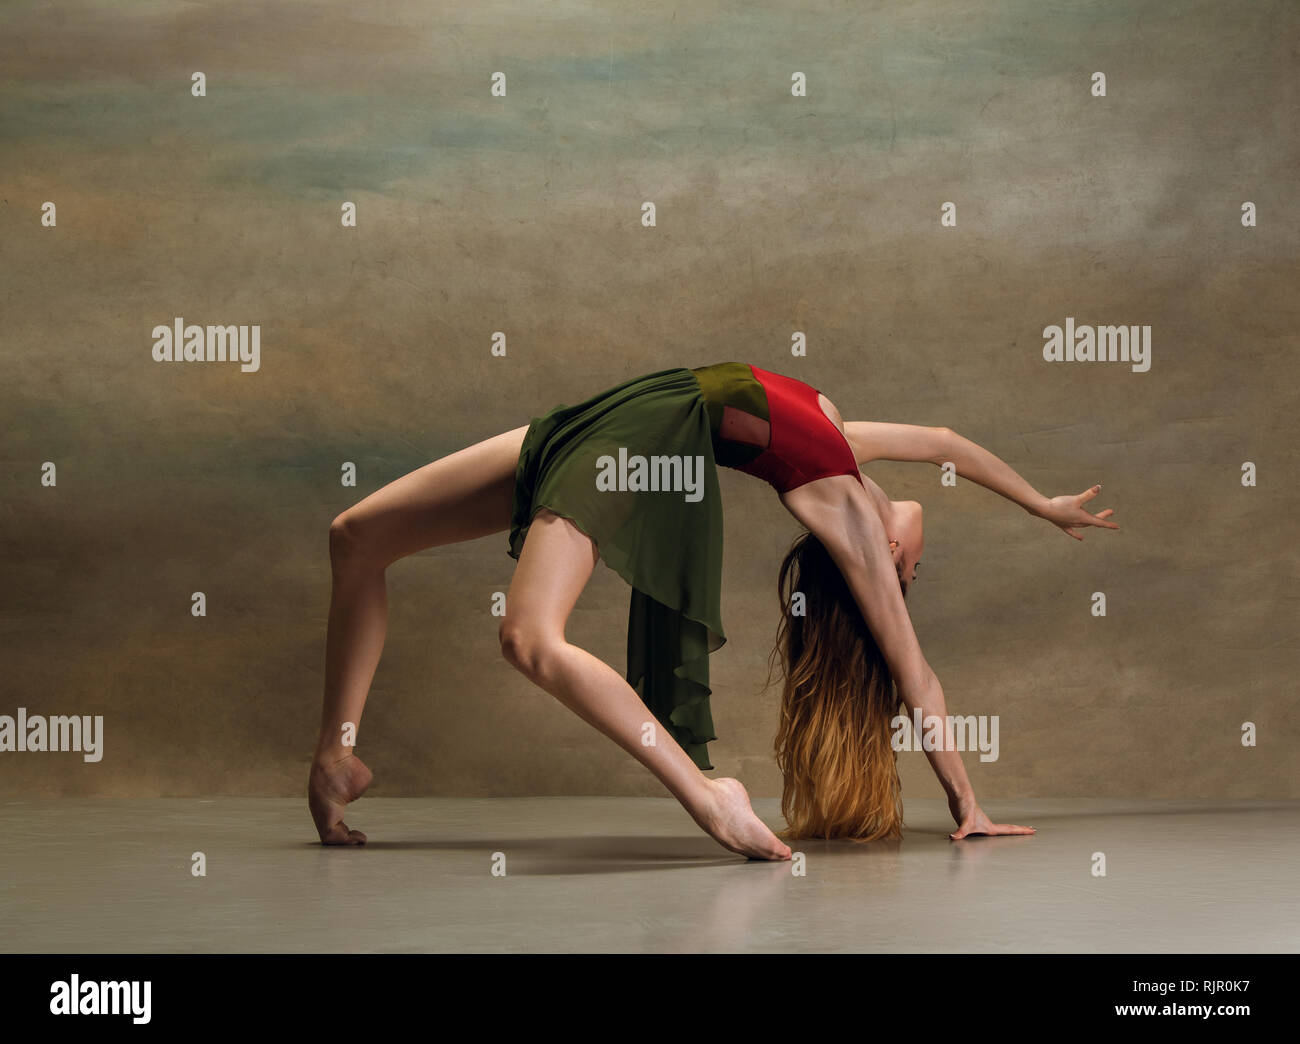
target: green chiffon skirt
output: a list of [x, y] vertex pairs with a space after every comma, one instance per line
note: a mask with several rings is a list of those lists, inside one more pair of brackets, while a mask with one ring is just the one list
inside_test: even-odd
[[[726, 641], [720, 617], [723, 532], [722, 511], [709, 417], [698, 381], [688, 368], [673, 368], [633, 378], [573, 406], [559, 405], [531, 422], [517, 463], [508, 554], [519, 559], [532, 518], [544, 507], [568, 519], [595, 541], [600, 557], [632, 587], [627, 638], [627, 679], [656, 718], [701, 769], [711, 769], [706, 744], [716, 738], [709, 705], [709, 655]], [[608, 488], [622, 449], [625, 458], [663, 456], [690, 463], [689, 470], [661, 471], [664, 487], [691, 485], [682, 489], [599, 488], [598, 475]], [[636, 487], [636, 479], [617, 484]]]

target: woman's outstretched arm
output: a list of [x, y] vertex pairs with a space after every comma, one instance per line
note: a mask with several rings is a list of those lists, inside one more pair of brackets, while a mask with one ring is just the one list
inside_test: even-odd
[[845, 422], [845, 434], [859, 464], [878, 459], [929, 462], [941, 467], [951, 465], [957, 475], [987, 488], [1018, 504], [1031, 514], [1048, 520], [1076, 539], [1083, 539], [1073, 528], [1087, 526], [1118, 529], [1118, 524], [1106, 520], [1114, 513], [1112, 508], [1093, 515], [1082, 506], [1100, 492], [1099, 485], [1077, 494], [1049, 498], [1040, 493], [1011, 467], [991, 452], [947, 428], [879, 422]]
[[903, 600], [884, 525], [866, 490], [848, 476], [833, 476], [805, 484], [781, 495], [782, 504], [823, 543], [841, 572], [889, 668], [900, 698], [910, 712], [920, 711], [926, 723], [937, 717], [944, 725], [944, 742], [924, 752], [945, 792], [957, 829], [950, 837], [958, 839], [975, 834], [1033, 834], [1033, 827], [992, 823], [979, 806], [955, 743], [942, 687], [922, 653]]

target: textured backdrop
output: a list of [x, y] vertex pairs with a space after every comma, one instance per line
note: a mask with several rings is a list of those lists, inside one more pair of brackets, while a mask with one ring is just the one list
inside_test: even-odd
[[[1045, 494], [1075, 493], [1098, 481], [1123, 530], [1076, 542], [979, 486], [942, 487], [934, 467], [885, 463], [866, 469], [892, 496], [926, 505], [925, 564], [907, 605], [953, 712], [1000, 716], [1000, 760], [965, 758], [979, 796], [1300, 796], [1296, 683], [1297, 206], [1300, 8], [1292, 2], [638, 3], [9, 3], [0, 8], [0, 305], [2, 713], [104, 715], [103, 760], [47, 751], [0, 753], [0, 789], [11, 795], [303, 794], [318, 721], [329, 583], [326, 527], [337, 512], [410, 469], [643, 371], [737, 359], [802, 378], [827, 392], [847, 419], [947, 425], [1000, 455]], [[490, 601], [512, 575], [504, 536], [419, 553], [389, 569], [390, 627], [358, 750], [376, 772], [375, 795], [663, 794], [652, 776], [501, 660]], [[724, 470], [726, 647], [713, 656], [714, 764], [764, 797], [780, 793], [771, 753], [778, 689], [759, 692], [777, 620], [776, 564], [798, 527], [762, 482]], [[154, 362], [152, 329], [174, 322], [261, 325], [260, 369]], [[1074, 322], [1151, 326], [1152, 367], [1043, 361], [1043, 327]], [[570, 637], [622, 669], [628, 588], [601, 567], [572, 617]], [[902, 754], [905, 793], [940, 795], [921, 753]], [[356, 488], [339, 484], [345, 461], [359, 466]], [[807, 357], [791, 357], [794, 332], [807, 334]], [[508, 335], [506, 357], [489, 352], [494, 331]], [[1242, 723], [1256, 723], [1258, 746], [1242, 746]]]

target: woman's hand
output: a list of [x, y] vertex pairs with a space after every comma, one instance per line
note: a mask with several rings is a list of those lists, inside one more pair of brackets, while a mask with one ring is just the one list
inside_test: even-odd
[[1085, 539], [1075, 531], [1073, 527], [1094, 526], [1111, 529], [1119, 529], [1118, 524], [1107, 520], [1114, 513], [1114, 509], [1106, 509], [1094, 515], [1082, 507], [1100, 492], [1100, 485], [1095, 485], [1081, 494], [1075, 495], [1063, 495], [1052, 498], [1036, 514], [1051, 522], [1071, 537], [1080, 540]]
[[1024, 835], [1036, 833], [1036, 829], [1012, 824], [993, 824], [975, 802], [972, 795], [962, 799], [950, 796], [948, 804], [952, 815], [958, 826], [957, 830], [949, 835], [953, 841], [976, 835], [1000, 836], [1005, 835]]

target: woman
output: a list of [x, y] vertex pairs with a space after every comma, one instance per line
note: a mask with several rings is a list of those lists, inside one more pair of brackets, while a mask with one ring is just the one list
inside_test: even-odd
[[[715, 466], [730, 467], [764, 479], [808, 532], [787, 555], [779, 582], [787, 609], [779, 637], [786, 678], [777, 754], [786, 779], [783, 807], [792, 837], [896, 837], [901, 821], [896, 769], [888, 731], [899, 702], [947, 720], [943, 692], [919, 647], [903, 602], [923, 552], [920, 504], [891, 501], [859, 471], [859, 464], [878, 459], [951, 463], [958, 474], [1000, 493], [1079, 539], [1076, 526], [1119, 527], [1082, 507], [1099, 489], [1047, 499], [993, 455], [944, 428], [843, 420], [830, 400], [805, 383], [740, 362], [696, 368], [673, 368], [631, 379], [573, 406], [558, 406], [532, 422], [416, 469], [339, 515], [329, 528], [333, 586], [328, 626], [324, 709], [309, 785], [309, 807], [323, 844], [365, 844], [366, 836], [342, 823], [344, 807], [363, 793], [372, 777], [351, 746], [381, 652], [386, 626], [385, 568], [420, 549], [509, 531], [509, 553], [518, 560], [500, 629], [501, 648], [508, 662], [622, 747], [657, 776], [706, 832], [728, 849], [752, 858], [788, 859], [792, 852], [755, 814], [739, 780], [708, 778], [707, 743], [715, 738], [709, 709], [708, 656], [725, 641], [720, 615], [722, 516]], [[564, 638], [567, 617], [601, 556], [632, 585], [627, 678]], [[979, 808], [957, 752], [948, 743], [927, 752], [959, 829], [949, 836], [1033, 833], [1032, 828], [992, 823]]]

